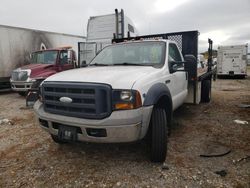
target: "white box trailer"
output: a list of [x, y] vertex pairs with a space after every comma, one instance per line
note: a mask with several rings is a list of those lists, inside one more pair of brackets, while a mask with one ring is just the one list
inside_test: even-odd
[[45, 49], [58, 47], [63, 46], [71, 46], [77, 53], [78, 46], [78, 42], [82, 42], [86, 40], [86, 37], [74, 35], [59, 33], [44, 31], [15, 27], [3, 25], [0, 25], [0, 89], [10, 88], [9, 79], [11, 75], [12, 70], [25, 64], [29, 63], [30, 54], [34, 51]]
[[250, 66], [250, 52], [248, 52], [247, 59], [247, 65]]
[[220, 76], [228, 76], [226, 75], [234, 76], [238, 76], [245, 77], [247, 74], [247, 63], [248, 45], [246, 44], [244, 45], [222, 46], [219, 46], [218, 48], [217, 67], [217, 75]]
[[78, 58], [80, 63], [84, 62], [87, 64], [95, 57], [98, 52], [99, 51], [106, 46], [111, 44], [112, 39], [115, 38], [134, 37], [138, 35], [137, 29], [135, 27], [131, 19], [126, 16], [125, 15], [123, 10], [122, 8], [120, 12], [116, 9], [114, 14], [110, 14], [98, 16], [90, 17], [88, 21], [87, 30], [87, 38], [86, 42], [79, 42], [78, 50], [79, 54]]

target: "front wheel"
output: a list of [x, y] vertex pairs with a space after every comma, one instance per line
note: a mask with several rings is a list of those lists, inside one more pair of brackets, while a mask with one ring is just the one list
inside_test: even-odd
[[166, 112], [163, 108], [155, 107], [153, 110], [151, 120], [151, 131], [152, 129], [151, 136], [151, 161], [154, 162], [164, 162], [166, 157], [167, 149], [168, 132], [167, 125], [167, 119]]

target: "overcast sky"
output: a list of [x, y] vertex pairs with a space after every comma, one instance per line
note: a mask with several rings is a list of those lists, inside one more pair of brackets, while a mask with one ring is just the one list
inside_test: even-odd
[[153, 0], [78, 0], [0, 0], [0, 24], [30, 28], [65, 33], [80, 35], [86, 35], [88, 17], [113, 13], [115, 8], [124, 9], [125, 15], [131, 18], [140, 34], [150, 34], [192, 30], [200, 30], [200, 50], [206, 50], [207, 42], [208, 37], [214, 40], [215, 48], [219, 45], [229, 45], [250, 43], [250, 0]]

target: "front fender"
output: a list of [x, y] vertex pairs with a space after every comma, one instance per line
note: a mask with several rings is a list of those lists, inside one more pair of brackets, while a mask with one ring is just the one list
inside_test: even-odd
[[157, 103], [160, 99], [160, 98], [165, 96], [166, 97], [167, 97], [171, 105], [171, 109], [172, 107], [172, 97], [169, 89], [165, 84], [161, 83], [156, 83], [158, 84], [154, 84], [148, 91], [146, 95], [146, 97], [144, 101], [143, 106], [149, 106], [157, 104]]
[[35, 75], [31, 78], [34, 79], [43, 80], [49, 77], [50, 76], [51, 76], [57, 73], [56, 71], [51, 71], [47, 72], [44, 72], [40, 74]]
[[[173, 106], [172, 97], [169, 89], [165, 84], [161, 83], [158, 83], [154, 85], [148, 90], [146, 97], [144, 101], [143, 106], [147, 106], [156, 105], [156, 104], [166, 109], [167, 117], [169, 133], [170, 135], [172, 125], [173, 113]], [[159, 102], [161, 103], [158, 103]]]

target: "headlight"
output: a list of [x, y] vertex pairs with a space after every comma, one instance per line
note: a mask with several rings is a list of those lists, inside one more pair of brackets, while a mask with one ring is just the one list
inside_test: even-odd
[[133, 99], [132, 92], [130, 91], [121, 91], [120, 96], [121, 100], [127, 101], [131, 101]]
[[114, 90], [113, 93], [113, 110], [125, 110], [134, 109], [138, 108], [142, 106], [141, 97], [139, 92], [135, 90]]

